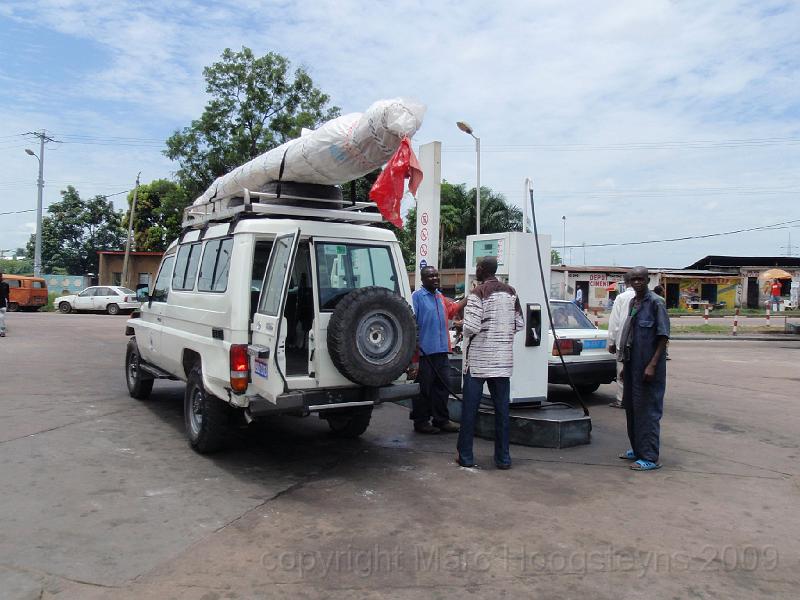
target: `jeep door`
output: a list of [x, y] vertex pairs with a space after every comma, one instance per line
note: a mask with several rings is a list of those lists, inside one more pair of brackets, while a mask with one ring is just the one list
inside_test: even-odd
[[273, 244], [260, 295], [258, 306], [251, 325], [252, 343], [249, 348], [252, 383], [259, 395], [273, 402], [285, 389], [286, 365], [286, 347], [287, 327], [284, 314], [289, 282], [299, 241], [300, 231], [297, 227], [283, 232], [279, 232]]

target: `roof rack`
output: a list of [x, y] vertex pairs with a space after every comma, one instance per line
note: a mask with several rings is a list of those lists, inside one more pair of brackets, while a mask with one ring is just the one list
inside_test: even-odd
[[[184, 210], [182, 227], [198, 228], [210, 222], [223, 222], [244, 214], [267, 217], [284, 217], [310, 219], [352, 223], [379, 223], [384, 220], [379, 212], [366, 212], [365, 209], [376, 209], [375, 204], [366, 202], [348, 202], [343, 200], [327, 199], [269, 192], [257, 192], [244, 188], [238, 194], [210, 200], [201, 204], [188, 206]], [[315, 204], [336, 204], [338, 208], [325, 208], [321, 206], [298, 206], [285, 202], [309, 202]]]

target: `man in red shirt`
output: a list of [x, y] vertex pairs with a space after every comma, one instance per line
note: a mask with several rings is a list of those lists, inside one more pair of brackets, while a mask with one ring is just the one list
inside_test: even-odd
[[771, 301], [773, 308], [773, 310], [777, 312], [779, 309], [780, 302], [780, 298], [782, 293], [782, 285], [779, 280], [775, 279], [771, 285]]

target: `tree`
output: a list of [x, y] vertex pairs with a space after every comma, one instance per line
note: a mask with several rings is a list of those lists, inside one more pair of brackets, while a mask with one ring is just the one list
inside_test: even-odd
[[[475, 189], [468, 190], [465, 184], [451, 184], [445, 181], [441, 186], [440, 219], [440, 251], [439, 268], [464, 268], [466, 260], [466, 236], [475, 233]], [[518, 207], [509, 204], [502, 194], [495, 193], [491, 189], [481, 186], [481, 233], [492, 233], [522, 230], [522, 212]], [[416, 230], [416, 208], [411, 208], [406, 216], [406, 221], [403, 230], [395, 230], [408, 268], [413, 270], [416, 260], [415, 254]]]
[[[63, 269], [69, 274], [97, 273], [99, 260], [97, 250], [120, 249], [125, 240], [125, 232], [121, 225], [122, 213], [114, 210], [113, 203], [103, 196], [96, 196], [89, 200], [82, 200], [74, 186], [68, 186], [66, 190], [61, 190], [62, 200], [52, 204], [47, 208], [49, 215], [42, 219], [42, 271], [48, 273]], [[34, 258], [35, 235], [31, 235], [27, 248], [27, 257]]]
[[[183, 209], [191, 202], [186, 192], [180, 185], [168, 180], [160, 179], [138, 187], [137, 202], [133, 225], [133, 248], [138, 251], [164, 251], [171, 241], [180, 235]], [[134, 192], [130, 192], [128, 196], [128, 204], [129, 208], [122, 221], [122, 225], [127, 231]]]
[[551, 247], [551, 265], [557, 265], [561, 264], [561, 259], [560, 252], [556, 249], [552, 249]]
[[33, 261], [26, 258], [22, 259], [0, 259], [0, 271], [9, 275], [13, 274], [16, 275], [33, 275]]
[[221, 60], [204, 69], [203, 73], [207, 83], [206, 89], [211, 97], [201, 117], [168, 138], [165, 155], [179, 163], [180, 167], [176, 173], [179, 182], [191, 199], [196, 198], [218, 177], [272, 148], [300, 135], [301, 127], [314, 128], [339, 114], [339, 107], [329, 105], [329, 97], [316, 87], [305, 69], [301, 66], [290, 73], [290, 61], [282, 55], [271, 52], [257, 59], [250, 48], [243, 47], [238, 53], [226, 48], [221, 56]]

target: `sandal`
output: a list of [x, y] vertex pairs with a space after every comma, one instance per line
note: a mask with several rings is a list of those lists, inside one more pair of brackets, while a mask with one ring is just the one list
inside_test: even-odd
[[625, 452], [618, 455], [619, 460], [620, 459], [627, 460], [636, 460], [636, 457], [633, 450], [631, 449], [630, 449]]
[[658, 469], [662, 466], [660, 463], [655, 463], [647, 460], [639, 459], [634, 462], [630, 467], [632, 470], [639, 471], [646, 471]]

